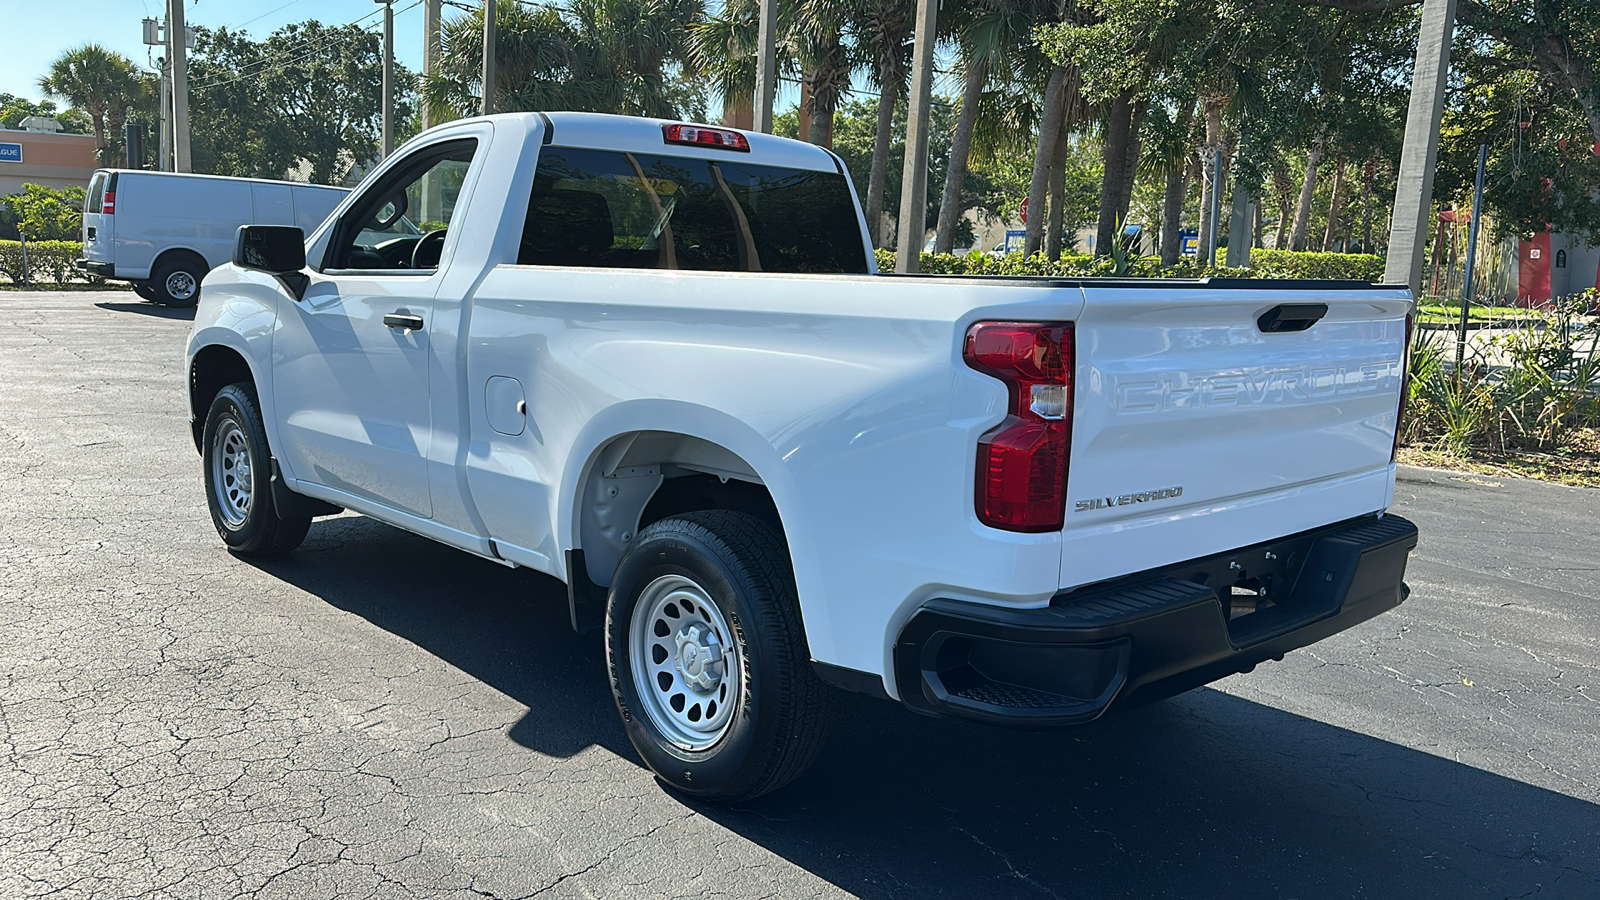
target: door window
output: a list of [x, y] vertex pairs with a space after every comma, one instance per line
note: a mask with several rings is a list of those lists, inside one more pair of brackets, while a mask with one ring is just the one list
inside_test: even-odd
[[343, 216], [328, 248], [325, 269], [341, 270], [412, 272], [431, 272], [437, 269], [444, 241], [478, 142], [473, 138], [424, 148], [395, 168], [357, 200]]

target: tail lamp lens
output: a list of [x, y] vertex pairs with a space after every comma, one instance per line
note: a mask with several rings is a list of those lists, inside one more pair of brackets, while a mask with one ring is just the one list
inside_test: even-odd
[[690, 145], [745, 152], [750, 150], [747, 138], [737, 131], [682, 124], [669, 124], [663, 126], [665, 143]]
[[1005, 383], [1010, 393], [1007, 418], [980, 439], [977, 456], [976, 511], [983, 524], [1016, 532], [1059, 531], [1064, 523], [1072, 405], [1073, 324], [986, 322], [973, 325], [966, 335], [964, 358], [968, 365]]
[[115, 200], [115, 194], [112, 190], [107, 190], [103, 193], [101, 213], [106, 214], [114, 214]]

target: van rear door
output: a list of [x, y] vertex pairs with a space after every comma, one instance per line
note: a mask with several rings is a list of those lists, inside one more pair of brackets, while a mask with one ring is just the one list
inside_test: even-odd
[[93, 174], [86, 193], [82, 228], [83, 258], [91, 262], [109, 264], [113, 262], [113, 242], [115, 235], [115, 223], [114, 214], [117, 173], [99, 169]]

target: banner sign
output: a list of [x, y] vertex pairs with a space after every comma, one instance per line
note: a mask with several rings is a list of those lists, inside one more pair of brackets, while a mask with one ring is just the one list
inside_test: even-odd
[[22, 162], [23, 158], [22, 153], [22, 144], [18, 143], [0, 143], [0, 161], [9, 162]]

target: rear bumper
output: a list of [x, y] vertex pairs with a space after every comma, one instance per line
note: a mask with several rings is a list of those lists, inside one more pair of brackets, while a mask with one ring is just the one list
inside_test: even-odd
[[114, 264], [107, 262], [103, 262], [84, 259], [78, 259], [77, 264], [78, 269], [107, 278], [116, 278]]
[[1090, 721], [1112, 709], [1179, 693], [1306, 646], [1398, 606], [1410, 592], [1402, 582], [1408, 555], [1417, 542], [1416, 525], [1398, 516], [1367, 517], [1057, 595], [1046, 609], [1012, 610], [953, 600], [933, 600], [910, 618], [893, 650], [895, 671], [902, 702], [918, 711], [1023, 726], [1069, 725]]

